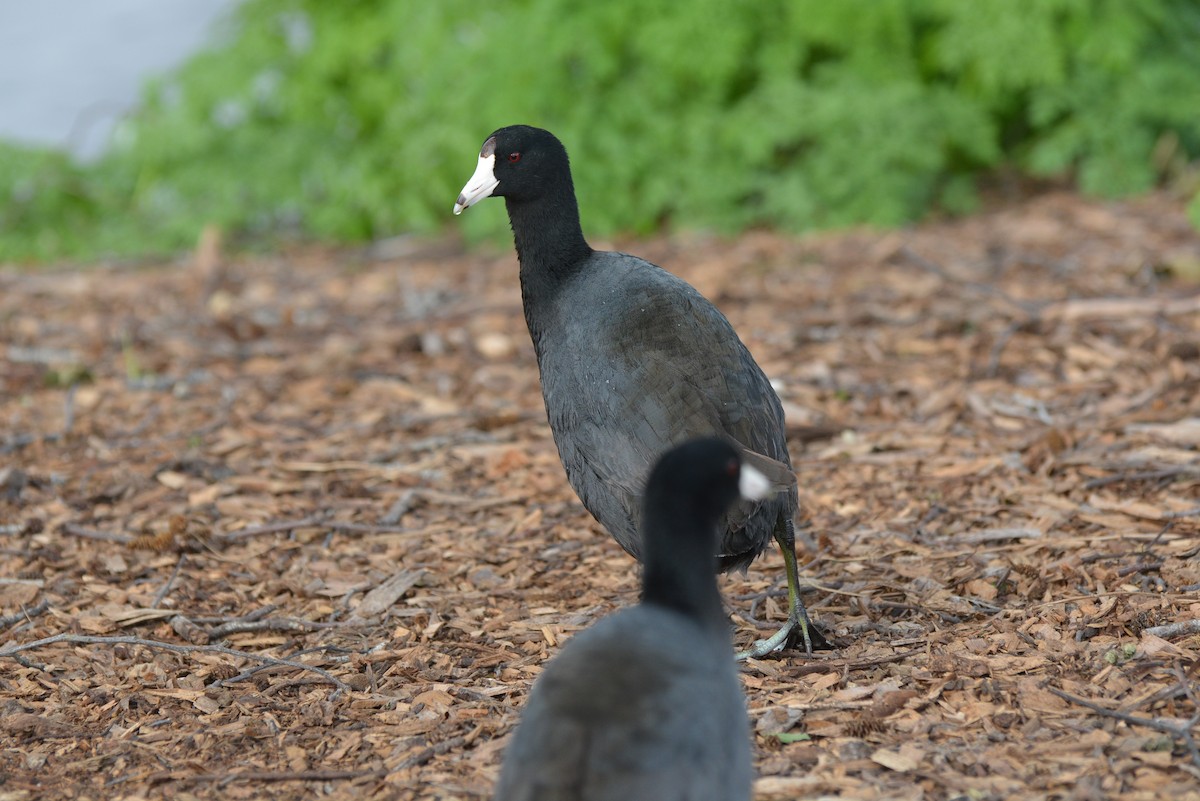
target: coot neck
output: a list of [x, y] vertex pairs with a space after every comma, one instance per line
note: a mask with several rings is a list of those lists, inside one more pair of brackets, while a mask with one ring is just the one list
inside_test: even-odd
[[583, 237], [577, 203], [570, 178], [557, 188], [533, 200], [506, 198], [506, 204], [520, 266], [520, 283], [527, 322], [536, 345], [540, 337], [538, 321], [548, 313], [537, 313], [538, 309], [552, 302], [562, 284], [579, 270], [592, 251]]
[[645, 534], [644, 550], [643, 602], [666, 607], [685, 615], [723, 639], [729, 640], [729, 635], [716, 578], [717, 520], [696, 510], [694, 502], [674, 502], [661, 498], [646, 509], [643, 524]]

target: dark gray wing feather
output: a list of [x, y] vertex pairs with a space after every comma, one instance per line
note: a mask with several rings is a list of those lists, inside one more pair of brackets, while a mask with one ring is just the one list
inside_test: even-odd
[[[569, 479], [586, 506], [629, 553], [639, 555], [638, 525], [642, 485], [651, 464], [666, 448], [697, 436], [717, 434], [732, 440], [746, 450], [789, 465], [782, 408], [775, 391], [725, 317], [690, 285], [656, 266], [625, 254], [598, 253], [563, 290], [556, 334], [540, 357], [547, 410]], [[721, 549], [730, 566], [746, 564], [769, 542], [780, 514], [790, 518], [798, 503], [794, 487], [774, 499], [738, 505], [728, 514]], [[571, 319], [567, 310], [600, 303], [609, 306], [605, 314]], [[603, 319], [602, 327], [588, 329], [590, 319]]]
[[538, 679], [523, 712], [522, 721], [507, 747], [495, 801], [739, 801], [750, 797], [752, 777], [749, 728], [744, 701], [727, 643], [673, 611], [638, 606], [613, 615], [571, 641]]

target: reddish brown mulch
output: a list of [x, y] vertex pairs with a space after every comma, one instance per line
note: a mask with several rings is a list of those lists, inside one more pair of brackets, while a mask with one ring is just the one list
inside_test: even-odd
[[[148, 269], [0, 273], [0, 693], [0, 798], [486, 798], [531, 681], [568, 636], [637, 597], [636, 565], [588, 518], [567, 486], [546, 426], [510, 252], [464, 255], [455, 246], [399, 241], [372, 256], [285, 255], [224, 261], [208, 246], [187, 262]], [[1197, 723], [1200, 661], [1200, 238], [1168, 198], [1105, 205], [1053, 194], [1011, 209], [903, 232], [846, 234], [799, 240], [754, 233], [730, 242], [691, 236], [621, 244], [689, 278], [728, 314], [786, 400], [807, 525], [802, 540], [809, 608], [839, 646], [809, 660], [794, 652], [742, 667], [756, 734], [758, 798], [1198, 798]], [[746, 575], [722, 579], [742, 646], [781, 621], [782, 561], [770, 552]], [[55, 634], [69, 639], [14, 650]]]

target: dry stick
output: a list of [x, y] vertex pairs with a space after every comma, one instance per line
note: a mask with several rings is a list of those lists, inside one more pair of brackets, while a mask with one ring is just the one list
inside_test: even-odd
[[259, 620], [273, 612], [279, 607], [275, 604], [268, 604], [264, 606], [238, 618], [218, 617], [198, 617], [192, 618], [192, 622], [199, 624], [226, 624], [234, 622], [247, 622]]
[[1080, 559], [1081, 564], [1090, 564], [1109, 559], [1120, 559], [1131, 555], [1131, 552], [1126, 551], [1124, 552], [1108, 553], [1098, 552], [1084, 555]]
[[925, 653], [925, 648], [916, 648], [876, 658], [863, 660], [839, 659], [833, 659], [799, 665], [788, 671], [788, 675], [799, 676], [811, 673], [820, 673], [843, 669], [855, 670], [900, 661], [912, 656]]
[[233, 633], [276, 630], [307, 632], [323, 629], [342, 627], [347, 624], [339, 622], [323, 623], [296, 618], [278, 617], [261, 620], [238, 620], [230, 621], [207, 632], [211, 639], [219, 639]]
[[32, 617], [44, 613], [49, 607], [49, 599], [43, 599], [40, 603], [35, 606], [7, 616], [0, 617], [0, 628], [5, 628], [11, 625], [31, 619]]
[[415, 530], [410, 527], [405, 527], [393, 525], [375, 525], [333, 521], [322, 524], [322, 527], [345, 533], [362, 533], [366, 534], [387, 533], [411, 533]]
[[1015, 334], [1025, 326], [1025, 321], [1009, 323], [997, 337], [990, 350], [988, 364], [984, 374], [985, 378], [995, 378], [999, 371], [999, 367], [1003, 352]]
[[[1182, 696], [1188, 698], [1190, 691], [1190, 687], [1186, 682], [1181, 685], [1172, 685], [1158, 691], [1149, 696], [1136, 699], [1131, 705], [1138, 707], [1149, 707], [1155, 704], [1176, 699]], [[1200, 666], [1200, 662], [1193, 662], [1192, 669]], [[1200, 703], [1196, 706], [1200, 710]]]
[[1142, 633], [1148, 634], [1162, 638], [1167, 638], [1182, 635], [1187, 635], [1200, 633], [1200, 619], [1191, 619], [1193, 620], [1182, 621], [1143, 629]]
[[871, 600], [868, 604], [872, 607], [893, 611], [924, 613], [931, 613], [937, 615], [944, 623], [955, 624], [961, 623], [963, 619], [961, 616], [935, 609], [923, 607], [918, 605], [909, 604], [879, 600]]
[[1194, 661], [1186, 671], [1178, 660], [1173, 663], [1173, 671], [1178, 679], [1184, 692], [1192, 702], [1197, 711], [1194, 719], [1200, 719], [1200, 699], [1198, 699], [1189, 681], [1189, 674], [1193, 672], [1199, 664]]
[[61, 529], [62, 532], [69, 535], [94, 540], [115, 542], [123, 544], [127, 544], [133, 541], [132, 537], [125, 535], [106, 532], [88, 528], [72, 523], [64, 523]]
[[1198, 506], [1193, 508], [1177, 512], [1166, 513], [1163, 518], [1172, 520], [1189, 517], [1200, 516], [1200, 506]]
[[1107, 597], [1125, 597], [1150, 596], [1171, 601], [1185, 600], [1186, 596], [1182, 594], [1173, 595], [1165, 593], [1146, 591], [1131, 591], [1116, 590], [1087, 594], [1076, 595], [1039, 603], [1022, 609], [1014, 608], [1005, 608], [1002, 612], [1019, 612], [1023, 614], [1029, 614], [1054, 606], [1085, 600], [1094, 600]]
[[221, 535], [220, 539], [227, 541], [234, 541], [260, 535], [280, 532], [305, 527], [318, 527], [340, 532], [369, 534], [384, 533], [412, 533], [412, 528], [392, 525], [376, 525], [326, 520], [324, 515], [316, 514], [308, 517], [292, 521], [283, 521], [250, 527]]
[[315, 673], [342, 690], [352, 690], [350, 686], [322, 668], [284, 658], [275, 658], [221, 646], [209, 645], [187, 645], [161, 642], [126, 636], [97, 636], [63, 633], [27, 643], [11, 645], [0, 649], [0, 657], [16, 658], [16, 654], [46, 645], [62, 642], [76, 644], [119, 644], [138, 645], [186, 654], [195, 653], [217, 653], [271, 665], [286, 666]]
[[436, 756], [443, 754], [452, 749], [460, 747], [466, 743], [466, 736], [458, 736], [426, 748], [402, 762], [396, 767], [394, 773], [414, 767], [418, 767], [428, 762]]
[[[212, 686], [219, 687], [249, 679], [261, 672], [272, 669], [277, 666], [269, 665], [261, 665], [244, 670], [243, 672], [227, 679], [221, 679], [214, 682]], [[305, 654], [319, 652], [328, 652], [334, 650], [345, 650], [339, 649], [334, 646], [316, 646], [318, 647], [307, 648], [293, 654], [294, 658]]]
[[[282, 532], [304, 527], [317, 526], [336, 531], [355, 533], [410, 533], [412, 529], [405, 527], [383, 525], [377, 526], [373, 525], [334, 521], [326, 521], [323, 514], [315, 514], [308, 517], [290, 521], [281, 521], [250, 527], [219, 535], [218, 539], [230, 542], [261, 535]], [[133, 537], [91, 529], [68, 522], [61, 527], [64, 533], [82, 538], [128, 544], [133, 541]], [[499, 499], [505, 503], [510, 502], [506, 499]]]
[[323, 683], [320, 678], [307, 677], [309, 678], [295, 678], [273, 683], [262, 691], [263, 696], [267, 697], [271, 697], [288, 688]]
[[312, 526], [322, 523], [324, 516], [319, 513], [299, 520], [277, 522], [254, 526], [223, 534], [219, 538], [228, 541], [234, 541], [264, 534], [274, 533]]
[[248, 771], [233, 773], [210, 773], [180, 776], [166, 775], [151, 776], [151, 781], [161, 780], [218, 782], [222, 784], [239, 781], [273, 782], [296, 781], [329, 781], [344, 780], [365, 777], [384, 777], [389, 772], [385, 769], [352, 771], [316, 770], [286, 772]]
[[1108, 717], [1133, 725], [1141, 726], [1170, 735], [1182, 740], [1190, 754], [1193, 764], [1200, 768], [1200, 751], [1193, 738], [1190, 730], [1200, 719], [1200, 711], [1182, 726], [1157, 718], [1144, 718], [1109, 709], [1093, 702], [1072, 695], [1054, 687], [1046, 687], [1051, 693], [1071, 703], [1085, 707], [1103, 716]]
[[1161, 569], [1164, 565], [1163, 561], [1155, 562], [1141, 562], [1121, 568], [1117, 572], [1117, 577], [1125, 577], [1137, 573], [1155, 571]]
[[156, 609], [162, 602], [170, 591], [186, 560], [186, 554], [181, 554], [173, 571], [167, 582], [163, 587], [155, 596], [150, 606], [151, 609]]
[[1182, 465], [1163, 469], [1122, 473], [1090, 480], [1084, 483], [1083, 489], [1094, 489], [1117, 483], [1140, 481], [1152, 481], [1192, 474], [1200, 472], [1200, 468], [1193, 465]]
[[[1193, 689], [1189, 680], [1189, 675], [1198, 665], [1194, 662], [1186, 671], [1178, 660], [1173, 663], [1173, 671], [1178, 679], [1183, 690], [1187, 697], [1191, 700], [1196, 711], [1188, 724], [1189, 731], [1200, 719], [1200, 700]], [[1196, 767], [1200, 767], [1199, 763]]]
[[1130, 298], [1114, 297], [1078, 298], [1059, 301], [1046, 305], [1044, 315], [1048, 317], [1060, 319], [1070, 322], [1088, 318], [1107, 317], [1127, 318], [1133, 316], [1165, 316], [1186, 315], [1200, 312], [1200, 296], [1174, 299], [1158, 298]]

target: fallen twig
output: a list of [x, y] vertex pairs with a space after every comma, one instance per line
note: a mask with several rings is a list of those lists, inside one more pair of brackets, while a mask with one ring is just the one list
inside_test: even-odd
[[49, 443], [56, 442], [61, 439], [61, 435], [57, 433], [50, 433], [43, 435], [34, 435], [30, 434], [18, 435], [12, 437], [2, 444], [0, 444], [0, 455], [5, 455], [21, 450], [29, 445], [39, 441]]
[[115, 542], [125, 544], [132, 542], [134, 538], [126, 535], [111, 533], [89, 528], [72, 523], [65, 523], [61, 528], [62, 532], [69, 535], [92, 540]]
[[180, 572], [186, 560], [186, 554], [181, 554], [171, 575], [160, 591], [156, 594], [150, 606], [151, 609], [158, 608], [169, 592]]
[[1170, 512], [1163, 515], [1164, 519], [1178, 519], [1197, 516], [1200, 516], [1200, 506], [1176, 512]]
[[277, 609], [279, 605], [273, 604], [268, 604], [247, 614], [237, 618], [219, 617], [196, 617], [191, 619], [194, 623], [207, 625], [218, 624], [225, 624], [237, 621], [254, 621], [259, 620], [269, 615]]
[[1098, 714], [1127, 723], [1152, 729], [1182, 740], [1190, 755], [1194, 765], [1200, 769], [1200, 750], [1193, 739], [1191, 730], [1200, 720], [1200, 711], [1182, 725], [1159, 718], [1145, 718], [1110, 709], [1090, 701], [1075, 696], [1053, 687], [1046, 687], [1051, 693], [1071, 703], [1090, 709]]
[[1141, 572], [1155, 571], [1161, 569], [1164, 564], [1163, 560], [1154, 562], [1141, 562], [1121, 568], [1117, 572], [1118, 577], [1124, 577]]
[[1157, 592], [1115, 590], [1088, 594], [1081, 594], [1059, 598], [1039, 603], [1022, 609], [1014, 608], [1004, 609], [1005, 612], [1017, 612], [1023, 615], [1031, 614], [1050, 607], [1084, 601], [1092, 601], [1103, 598], [1112, 597], [1125, 597], [1129, 598], [1145, 596], [1152, 596], [1170, 601], [1185, 600], [1186, 596], [1182, 594], [1169, 594]]
[[962, 622], [962, 617], [951, 613], [918, 605], [880, 600], [870, 600], [868, 606], [884, 610], [903, 612], [911, 612], [919, 614], [935, 614], [946, 624], [958, 624]]
[[1043, 310], [1043, 317], [1072, 321], [1093, 318], [1118, 318], [1185, 315], [1200, 312], [1200, 296], [1186, 298], [1125, 298], [1117, 297], [1103, 298], [1077, 298], [1057, 302], [1047, 305]]
[[298, 528], [310, 527], [321, 524], [325, 515], [317, 514], [299, 520], [281, 521], [254, 526], [223, 534], [219, 538], [228, 541], [235, 541], [260, 535], [288, 531]]
[[987, 367], [984, 372], [984, 378], [995, 378], [998, 374], [1003, 352], [1015, 334], [1028, 324], [1024, 321], [1009, 323], [1005, 328], [996, 338], [990, 350]]
[[436, 756], [440, 755], [452, 749], [460, 747], [466, 743], [466, 736], [457, 736], [428, 747], [400, 763], [393, 772], [399, 772], [414, 767], [418, 767], [429, 761]]
[[239, 633], [274, 630], [308, 632], [323, 629], [342, 627], [347, 624], [339, 622], [322, 623], [297, 618], [281, 617], [276, 617], [257, 620], [248, 620], [244, 619], [230, 621], [208, 631], [210, 638], [219, 639], [233, 633]]
[[799, 676], [814, 673], [826, 673], [836, 670], [856, 670], [901, 661], [909, 657], [926, 652], [924, 648], [916, 648], [880, 657], [862, 660], [840, 659], [832, 659], [798, 665], [786, 672], [790, 675]]
[[[261, 692], [266, 697], [271, 697], [284, 690], [293, 687], [304, 686], [321, 683], [322, 679], [313, 677], [298, 677], [273, 683]], [[233, 680], [226, 680], [223, 684], [231, 683]]]
[[1094, 489], [1118, 483], [1145, 481], [1155, 481], [1200, 473], [1200, 468], [1193, 465], [1181, 465], [1168, 468], [1121, 473], [1089, 480], [1083, 484], [1083, 489]]
[[194, 653], [218, 653], [270, 665], [286, 666], [315, 673], [342, 690], [351, 690], [350, 686], [322, 668], [284, 658], [277, 658], [215, 645], [188, 645], [156, 641], [124, 636], [97, 636], [62, 633], [30, 642], [10, 645], [0, 649], [0, 657], [14, 658], [19, 653], [52, 644], [62, 642], [74, 644], [116, 644], [139, 645], [150, 648], [187, 654]]
[[388, 771], [384, 769], [368, 769], [355, 771], [317, 770], [277, 772], [261, 771], [246, 771], [230, 773], [209, 773], [189, 775], [163, 774], [149, 776], [150, 782], [175, 781], [188, 781], [217, 782], [223, 784], [239, 781], [268, 782], [307, 781], [335, 781], [366, 777], [382, 777], [387, 775]]
[[[262, 672], [273, 669], [276, 665], [266, 664], [246, 669], [241, 673], [232, 677], [215, 681], [212, 686], [217, 687], [223, 686], [244, 681]], [[293, 654], [293, 658], [310, 653], [321, 652], [328, 653], [332, 651], [347, 652], [347, 650], [334, 646], [317, 646], [299, 651]], [[344, 661], [348, 657], [342, 657], [339, 661]]]
[[27, 609], [23, 609], [19, 612], [6, 616], [0, 617], [0, 628], [5, 628], [11, 625], [31, 619], [32, 617], [44, 613], [49, 607], [49, 599], [43, 599], [40, 603]]
[[219, 539], [227, 541], [235, 541], [261, 535], [289, 531], [299, 528], [313, 527], [348, 533], [409, 533], [413, 529], [391, 525], [378, 525], [364, 524], [342, 521], [331, 521], [321, 514], [316, 514], [308, 517], [289, 521], [281, 521], [245, 528], [220, 535]]
[[1196, 713], [1193, 718], [1193, 724], [1200, 719], [1200, 701], [1191, 685], [1189, 678], [1189, 674], [1197, 667], [1197, 663], [1193, 662], [1191, 667], [1186, 671], [1177, 660], [1173, 666], [1173, 671], [1177, 677], [1184, 692], [1192, 702], [1196, 710]]
[[1195, 634], [1200, 633], [1200, 618], [1147, 628], [1142, 630], [1143, 633], [1148, 634], [1162, 638], [1168, 638], [1177, 636]]
[[376, 525], [333, 521], [322, 524], [322, 527], [335, 531], [346, 533], [362, 533], [366, 534], [387, 533], [409, 533], [415, 530], [410, 527], [391, 525]]

